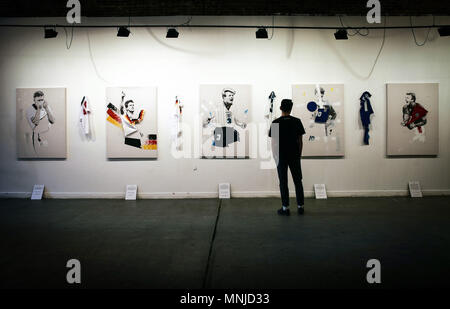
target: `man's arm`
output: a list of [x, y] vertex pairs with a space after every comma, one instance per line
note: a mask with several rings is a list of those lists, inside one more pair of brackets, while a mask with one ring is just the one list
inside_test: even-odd
[[407, 122], [408, 122], [410, 117], [407, 107], [407, 105], [404, 105], [402, 109], [403, 115], [403, 122], [400, 124], [403, 126], [405, 126]]
[[276, 138], [271, 137], [271, 145], [273, 158], [274, 158], [276, 163], [278, 164], [279, 154], [279, 145]]
[[241, 121], [236, 117], [234, 117], [235, 123], [239, 126], [244, 129], [246, 128], [246, 123], [242, 121]]
[[55, 118], [51, 110], [46, 101], [44, 101], [43, 106], [47, 114], [49, 122], [52, 124], [54, 124], [55, 120]]
[[427, 121], [426, 116], [423, 117], [419, 120], [421, 121], [417, 121], [413, 123], [410, 124], [414, 126], [412, 127], [423, 126], [427, 123]]
[[35, 115], [31, 118], [31, 122], [36, 126], [38, 126], [40, 121], [40, 115], [41, 109], [42, 107], [38, 105], [36, 109]]
[[298, 140], [299, 148], [300, 158], [302, 154], [303, 144], [303, 135], [299, 135]]
[[203, 127], [206, 128], [211, 122], [215, 117], [215, 116], [213, 112], [209, 112], [207, 117], [204, 118], [202, 122], [203, 122]]

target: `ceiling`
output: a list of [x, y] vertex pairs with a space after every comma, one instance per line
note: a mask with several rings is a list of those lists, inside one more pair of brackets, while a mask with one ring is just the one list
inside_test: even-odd
[[[369, 10], [366, 6], [367, 0], [282, 0], [275, 1], [271, 0], [149, 0], [132, 0], [128, 1], [112, 0], [80, 0], [81, 6], [81, 15], [89, 17], [138, 16], [172, 16], [181, 15], [185, 16], [218, 15], [238, 16], [247, 15], [366, 15]], [[69, 9], [65, 7], [68, 0], [0, 0], [0, 17], [65, 17]], [[441, 1], [407, 0], [380, 0], [382, 15], [398, 16], [441, 15], [450, 15], [450, 1], [446, 0]]]

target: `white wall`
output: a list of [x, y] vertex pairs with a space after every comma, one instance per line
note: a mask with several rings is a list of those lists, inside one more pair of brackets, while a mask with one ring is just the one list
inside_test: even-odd
[[[248, 160], [229, 160], [173, 159], [170, 149], [170, 116], [175, 95], [179, 96], [185, 104], [184, 119], [193, 128], [199, 115], [198, 98], [199, 85], [205, 83], [240, 83], [253, 85], [252, 121], [263, 122], [263, 111], [270, 91], [274, 90], [279, 99], [291, 97], [291, 83], [343, 83], [345, 87], [345, 159], [306, 159], [302, 161], [305, 192], [311, 196], [314, 183], [326, 183], [330, 196], [355, 195], [387, 195], [406, 194], [408, 180], [420, 180], [425, 194], [450, 194], [450, 145], [449, 141], [450, 97], [450, 38], [440, 38], [436, 30], [431, 30], [429, 43], [422, 47], [416, 46], [410, 30], [387, 30], [385, 45], [371, 78], [364, 78], [369, 72], [380, 47], [383, 30], [371, 31], [368, 37], [355, 36], [346, 41], [335, 41], [332, 30], [276, 30], [272, 40], [256, 40], [253, 29], [181, 29], [179, 39], [165, 39], [165, 28], [133, 28], [130, 38], [117, 38], [115, 29], [89, 29], [90, 49], [88, 42], [88, 30], [76, 29], [71, 49], [66, 50], [64, 30], [60, 28], [57, 39], [43, 40], [43, 29], [25, 28], [0, 28], [0, 91], [2, 95], [0, 114], [1, 173], [0, 192], [2, 196], [27, 196], [35, 183], [45, 184], [48, 197], [122, 197], [126, 184], [138, 184], [140, 197], [216, 197], [218, 182], [231, 182], [233, 196], [259, 196], [278, 195], [278, 182], [275, 169], [261, 169], [259, 157]], [[386, 158], [386, 111], [385, 86], [387, 82], [439, 82], [439, 154], [437, 158]], [[105, 86], [143, 86], [158, 86], [159, 159], [155, 161], [107, 161], [106, 156]], [[68, 159], [60, 161], [20, 161], [16, 160], [15, 125], [15, 89], [19, 87], [67, 87]], [[359, 124], [359, 97], [364, 90], [370, 91], [375, 112], [369, 146], [362, 146], [363, 131]], [[85, 95], [89, 96], [95, 121], [95, 141], [83, 141], [77, 126], [80, 99]], [[271, 17], [193, 17], [192, 24], [233, 24], [266, 25], [272, 22]], [[275, 17], [275, 25], [339, 25], [337, 17]], [[186, 17], [142, 18], [132, 20], [137, 23], [183, 23]], [[1, 19], [0, 23], [61, 23], [65, 20], [37, 19]], [[367, 25], [362, 17], [348, 17], [343, 20], [350, 26]], [[116, 23], [125, 19], [83, 19], [84, 23]], [[409, 18], [389, 18], [388, 25], [408, 25]], [[427, 24], [431, 22], [429, 17], [414, 18], [416, 24]], [[450, 17], [436, 17], [436, 24], [450, 23]], [[419, 42], [424, 39], [426, 30], [416, 30]]]

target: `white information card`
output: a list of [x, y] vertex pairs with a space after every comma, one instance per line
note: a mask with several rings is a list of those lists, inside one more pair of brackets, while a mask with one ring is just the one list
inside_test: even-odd
[[34, 185], [33, 190], [31, 197], [31, 200], [41, 200], [43, 195], [45, 185]]
[[417, 181], [410, 181], [409, 184], [410, 196], [413, 197], [423, 197], [420, 185], [421, 184]]
[[137, 185], [127, 185], [125, 200], [136, 200], [137, 192]]
[[220, 183], [219, 186], [219, 199], [230, 199], [231, 195], [230, 190], [230, 183]]
[[325, 184], [314, 184], [315, 196], [316, 199], [327, 199], [327, 196]]

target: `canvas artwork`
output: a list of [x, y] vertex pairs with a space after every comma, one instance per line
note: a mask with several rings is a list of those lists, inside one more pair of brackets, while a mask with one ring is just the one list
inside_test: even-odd
[[157, 136], [157, 90], [153, 87], [143, 87], [127, 88], [115, 87], [106, 89], [106, 112], [107, 128], [106, 132], [107, 140], [107, 158], [112, 159], [135, 158], [157, 158], [158, 151]]
[[250, 120], [249, 114], [249, 110], [251, 103], [251, 85], [200, 85], [200, 112], [202, 124], [202, 158], [249, 158], [249, 134], [247, 126]]
[[387, 84], [387, 156], [408, 155], [438, 155], [438, 129], [439, 85], [436, 83], [414, 83], [410, 84]]
[[344, 127], [344, 86], [341, 84], [302, 84], [300, 85], [292, 85], [292, 98], [294, 105], [292, 115], [301, 119], [305, 129], [306, 133], [303, 139], [303, 151], [302, 156], [310, 157], [327, 156], [345, 156]]
[[66, 88], [18, 88], [16, 91], [16, 128], [17, 154], [19, 159], [63, 159], [67, 157], [66, 131]]

